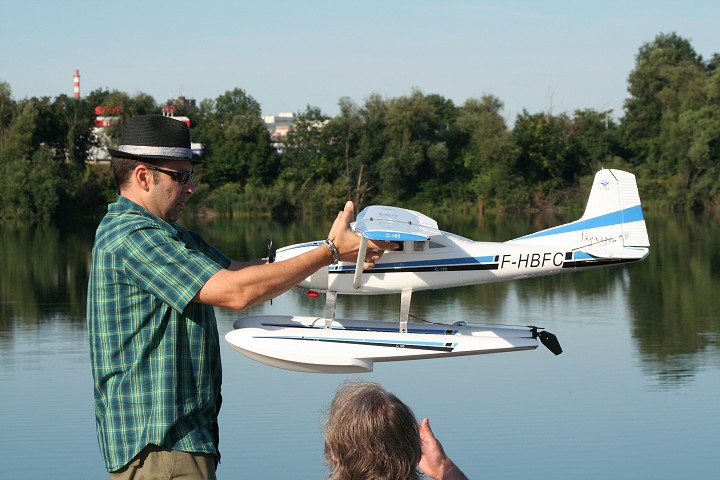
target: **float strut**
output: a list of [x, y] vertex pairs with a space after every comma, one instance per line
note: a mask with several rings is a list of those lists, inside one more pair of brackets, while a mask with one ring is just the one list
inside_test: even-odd
[[409, 311], [413, 289], [403, 289], [401, 293], [400, 320], [400, 333], [407, 333], [407, 327], [409, 315]]
[[324, 328], [331, 329], [332, 327], [333, 320], [335, 316], [335, 310], [336, 304], [337, 292], [333, 291], [326, 291], [326, 302], [325, 315], [324, 317], [325, 321]]

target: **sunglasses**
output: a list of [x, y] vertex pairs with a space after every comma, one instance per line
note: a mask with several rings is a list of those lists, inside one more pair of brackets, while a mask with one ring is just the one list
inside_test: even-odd
[[150, 165], [144, 164], [145, 167], [151, 170], [160, 172], [168, 175], [175, 181], [181, 185], [186, 184], [189, 180], [193, 178], [195, 173], [194, 170], [188, 171], [183, 170], [179, 171], [175, 171], [164, 169]]

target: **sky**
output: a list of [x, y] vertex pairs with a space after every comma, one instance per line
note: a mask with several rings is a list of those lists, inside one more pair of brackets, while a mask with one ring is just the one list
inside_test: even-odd
[[503, 102], [503, 114], [511, 124], [521, 111], [572, 114], [576, 109], [613, 110], [612, 117], [621, 118], [627, 94], [627, 79], [640, 47], [662, 33], [675, 33], [686, 39], [705, 60], [720, 52], [720, 0], [607, 0], [603, 1], [567, 0], [383, 0], [346, 1], [342, 0], [143, 0], [0, 0], [0, 80], [9, 84], [14, 99], [73, 94], [73, 71], [80, 70], [81, 96], [100, 88], [135, 94], [148, 93], [160, 104], [181, 95], [198, 100], [212, 99], [239, 87], [259, 103], [264, 115], [305, 111], [309, 105], [330, 116], [339, 113], [338, 101], [345, 96], [361, 106], [372, 93], [387, 99], [409, 95], [416, 89], [426, 95], [437, 94], [461, 106], [468, 99], [491, 95]]

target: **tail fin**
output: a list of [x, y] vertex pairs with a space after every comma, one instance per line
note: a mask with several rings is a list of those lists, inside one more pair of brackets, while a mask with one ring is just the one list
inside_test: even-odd
[[641, 259], [648, 255], [649, 241], [636, 182], [634, 175], [625, 171], [610, 169], [603, 169], [596, 174], [584, 214], [579, 220], [512, 240], [507, 243], [538, 244], [551, 244], [565, 247], [572, 250], [581, 251], [593, 257], [612, 258]]

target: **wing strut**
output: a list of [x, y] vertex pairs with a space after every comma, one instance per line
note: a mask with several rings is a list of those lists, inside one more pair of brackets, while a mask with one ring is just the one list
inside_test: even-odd
[[362, 272], [363, 274], [364, 261], [366, 254], [368, 242], [368, 238], [363, 235], [361, 238], [357, 260], [356, 267], [354, 275], [354, 281], [353, 285], [355, 289], [359, 289], [360, 287]]

